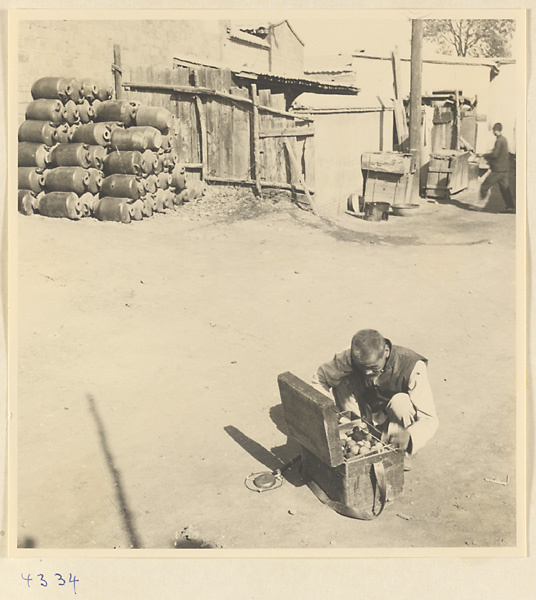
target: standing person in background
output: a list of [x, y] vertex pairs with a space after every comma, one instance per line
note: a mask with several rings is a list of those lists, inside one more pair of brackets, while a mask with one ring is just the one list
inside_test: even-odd
[[480, 196], [483, 200], [492, 186], [498, 184], [505, 206], [504, 213], [515, 213], [515, 205], [512, 196], [509, 184], [510, 158], [507, 140], [502, 134], [502, 123], [495, 123], [493, 127], [493, 133], [496, 137], [495, 145], [492, 152], [483, 156], [489, 164], [491, 171], [482, 184], [480, 190]]

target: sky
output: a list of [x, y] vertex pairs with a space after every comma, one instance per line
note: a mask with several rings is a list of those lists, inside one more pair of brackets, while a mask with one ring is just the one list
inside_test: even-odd
[[368, 54], [377, 54], [388, 56], [391, 50], [397, 45], [401, 56], [409, 56], [411, 40], [411, 21], [406, 17], [399, 17], [387, 19], [373, 18], [340, 19], [324, 17], [320, 20], [288, 19], [296, 32], [305, 44], [305, 56], [309, 57], [351, 53], [363, 50]]

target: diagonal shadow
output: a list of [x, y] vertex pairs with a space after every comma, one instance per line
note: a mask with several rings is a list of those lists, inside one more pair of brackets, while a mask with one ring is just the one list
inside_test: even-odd
[[124, 491], [119, 470], [116, 468], [114, 459], [109, 447], [106, 432], [96, 406], [95, 401], [92, 395], [88, 393], [87, 398], [90, 411], [95, 421], [108, 469], [114, 480], [114, 487], [116, 491], [116, 497], [120, 507], [120, 514], [123, 520], [125, 528], [129, 538], [131, 547], [137, 549], [143, 547], [134, 525], [134, 519], [130, 510]]
[[[274, 447], [269, 451], [260, 444], [247, 436], [234, 426], [229, 425], [224, 427], [225, 432], [254, 458], [259, 462], [263, 464], [272, 472], [285, 466], [287, 462], [296, 457], [300, 450], [299, 445], [291, 443]], [[300, 487], [303, 483], [299, 470], [299, 465], [294, 465], [283, 473], [283, 478], [296, 487]]]

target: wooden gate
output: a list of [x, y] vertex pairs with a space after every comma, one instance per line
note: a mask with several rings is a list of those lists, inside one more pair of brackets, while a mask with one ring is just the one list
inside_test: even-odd
[[237, 86], [231, 70], [212, 68], [191, 68], [182, 66], [173, 69], [147, 68], [132, 69], [130, 80], [122, 83], [130, 98], [146, 105], [166, 107], [173, 114], [173, 123], [170, 133], [172, 146], [187, 170], [209, 183], [251, 184], [258, 193], [267, 188], [290, 190], [296, 194], [296, 201], [308, 204], [316, 213], [314, 198], [314, 129], [312, 119], [286, 111], [284, 94], [273, 94], [268, 90], [257, 91], [255, 82], [246, 87]]

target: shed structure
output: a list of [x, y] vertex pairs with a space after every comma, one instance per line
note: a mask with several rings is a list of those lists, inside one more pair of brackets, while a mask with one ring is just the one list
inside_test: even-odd
[[296, 113], [314, 119], [315, 137], [314, 167], [315, 179], [315, 201], [321, 212], [326, 215], [335, 215], [345, 211], [350, 194], [362, 194], [363, 178], [361, 170], [361, 156], [366, 152], [393, 151], [393, 108], [391, 103], [377, 96], [360, 95], [356, 96], [322, 96], [307, 93], [302, 95], [294, 102], [293, 109]]

